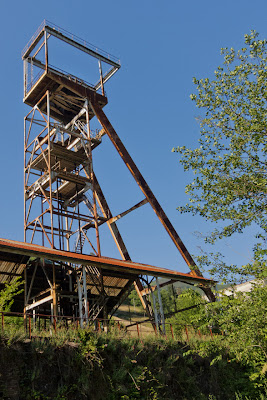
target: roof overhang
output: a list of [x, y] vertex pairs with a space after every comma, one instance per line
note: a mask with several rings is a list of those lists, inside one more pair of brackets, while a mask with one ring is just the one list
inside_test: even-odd
[[[78, 265], [88, 265], [95, 266], [109, 272], [112, 276], [112, 272], [135, 275], [146, 275], [166, 278], [179, 281], [186, 282], [193, 284], [199, 284], [202, 286], [211, 286], [214, 282], [210, 279], [193, 275], [192, 272], [188, 273], [184, 273], [172, 270], [134, 262], [115, 259], [114, 258], [102, 257], [84, 254], [80, 254], [67, 251], [63, 251], [32, 244], [5, 239], [0, 239], [0, 253], [21, 255], [27, 257], [33, 257], [50, 260], [56, 262], [72, 263]], [[1, 270], [1, 263], [0, 266], [0, 274], [4, 274]]]

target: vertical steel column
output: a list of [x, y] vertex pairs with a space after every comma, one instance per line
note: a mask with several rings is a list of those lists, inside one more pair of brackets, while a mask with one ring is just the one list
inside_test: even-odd
[[93, 189], [93, 205], [94, 219], [96, 234], [98, 256], [101, 256], [100, 241], [99, 235], [98, 218], [96, 204], [96, 193], [94, 181], [93, 165], [92, 152], [91, 139], [90, 128], [89, 107], [89, 101], [87, 98], [86, 112], [86, 116], [87, 132], [89, 144], [89, 149], [88, 147], [90, 165], [89, 166], [90, 178]]
[[85, 323], [87, 326], [88, 322], [88, 302], [87, 291], [86, 276], [86, 272], [84, 264], [82, 267], [83, 285], [83, 303], [85, 315]]
[[49, 188], [50, 208], [51, 231], [51, 238], [52, 248], [54, 248], [54, 241], [53, 222], [53, 206], [52, 187], [52, 180], [51, 161], [51, 148], [50, 129], [50, 95], [49, 91], [46, 92], [47, 96], [47, 121], [48, 141], [48, 170], [50, 186]]
[[68, 231], [69, 229], [68, 218], [66, 215], [65, 219], [65, 223], [66, 235], [65, 234], [66, 242], [66, 247], [67, 251], [70, 251], [69, 239], [69, 235]]
[[[88, 307], [87, 286], [86, 281], [86, 271], [85, 266], [82, 266], [82, 270], [80, 274], [76, 276], [77, 282], [78, 293], [79, 311], [80, 325], [82, 329], [88, 324], [88, 316], [89, 312]], [[81, 283], [80, 281], [81, 278]]]
[[57, 301], [56, 284], [56, 278], [55, 265], [53, 261], [53, 284], [52, 289], [53, 307], [53, 318], [55, 319], [58, 313]]
[[79, 305], [78, 303], [79, 309], [79, 319], [80, 327], [83, 328], [83, 319], [82, 314], [83, 316], [82, 309], [83, 305], [82, 304], [82, 291], [80, 283], [78, 273], [77, 276], [77, 281], [78, 297], [78, 301]]
[[47, 32], [45, 28], [44, 32], [44, 36], [45, 48], [45, 63], [46, 73], [48, 70], [48, 43]]
[[27, 66], [28, 62], [27, 64], [27, 59], [24, 59], [23, 62], [23, 66], [24, 82], [24, 97], [26, 96], [27, 88]]
[[100, 58], [98, 61], [99, 65], [100, 79], [100, 81], [102, 93], [103, 97], [105, 95], [104, 88], [103, 77], [102, 68], [102, 64]]
[[157, 332], [159, 332], [159, 328], [158, 315], [157, 311], [156, 302], [155, 296], [153, 290], [151, 290], [152, 300], [153, 301], [154, 315], [156, 326]]
[[26, 314], [27, 298], [27, 265], [25, 265], [24, 270], [24, 309], [23, 313], [24, 317], [24, 326], [26, 332], [27, 326], [27, 318]]
[[164, 335], [166, 333], [165, 328], [165, 320], [163, 307], [159, 284], [158, 278], [157, 276], [156, 280], [158, 296], [159, 304], [161, 319], [162, 327]]
[[26, 239], [26, 145], [26, 117], [24, 117], [24, 242], [28, 241]]

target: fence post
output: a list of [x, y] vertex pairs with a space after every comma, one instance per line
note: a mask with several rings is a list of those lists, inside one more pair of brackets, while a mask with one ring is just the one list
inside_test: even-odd
[[31, 333], [31, 315], [29, 315], [29, 338], [30, 340], [32, 336]]
[[172, 338], [174, 341], [174, 334], [172, 324], [170, 324], [170, 326]]
[[140, 337], [139, 324], [137, 323], [136, 327], [137, 325], [137, 331], [139, 339]]
[[186, 334], [187, 338], [187, 342], [189, 343], [189, 336], [187, 326], [185, 325]]
[[55, 317], [53, 318], [54, 324], [54, 328], [55, 334], [57, 332], [56, 323], [56, 318]]

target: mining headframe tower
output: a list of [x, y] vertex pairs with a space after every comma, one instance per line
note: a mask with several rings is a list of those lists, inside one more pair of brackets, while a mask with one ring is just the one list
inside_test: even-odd
[[[0, 239], [0, 284], [13, 280], [15, 276], [24, 275], [25, 286], [24, 297], [17, 305], [17, 309], [23, 308], [25, 313], [50, 314], [54, 319], [62, 315], [78, 318], [82, 326], [92, 324], [100, 317], [106, 320], [111, 317], [134, 285], [145, 310], [152, 323], [158, 326], [159, 321], [147, 294], [154, 292], [150, 285], [154, 277], [167, 277], [170, 283], [180, 281], [199, 285], [211, 302], [215, 298], [210, 288], [211, 280], [203, 278], [191, 256], [114, 129], [103, 110], [108, 102], [105, 91], [105, 84], [121, 67], [119, 60], [53, 24], [44, 21], [22, 52], [24, 71], [24, 103], [31, 107], [24, 120], [24, 243]], [[132, 262], [117, 225], [116, 221], [145, 204], [150, 205], [190, 269], [188, 274]], [[103, 134], [108, 137], [143, 193], [144, 199], [118, 215], [113, 216], [100, 185], [93, 164], [93, 152], [101, 143]], [[53, 40], [84, 53], [94, 62], [99, 77], [95, 83], [91, 84], [50, 64], [49, 43]], [[123, 260], [105, 257], [101, 253], [101, 226], [107, 225]]]

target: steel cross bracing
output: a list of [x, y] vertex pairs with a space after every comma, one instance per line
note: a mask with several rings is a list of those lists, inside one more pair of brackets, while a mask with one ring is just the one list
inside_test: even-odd
[[[121, 141], [118, 135], [102, 109], [107, 103], [104, 88], [104, 84], [119, 67], [119, 63], [69, 37], [66, 33], [57, 30], [45, 23], [32, 39], [23, 53], [24, 67], [24, 102], [32, 107], [24, 122], [24, 193], [25, 197], [24, 218], [25, 242], [36, 243], [62, 250], [83, 252], [85, 246], [89, 246], [91, 253], [101, 257], [100, 229], [103, 224], [107, 224], [123, 260], [131, 260], [116, 223], [120, 218], [147, 203], [151, 206], [192, 272], [193, 276], [202, 276], [194, 261]], [[117, 215], [113, 216], [97, 179], [93, 164], [93, 150], [101, 144], [102, 138], [106, 133], [145, 196], [143, 200]], [[140, 280], [129, 279], [112, 307], [108, 310], [108, 295], [105, 291], [102, 270], [91, 266], [82, 269], [78, 266], [74, 266], [76, 270], [76, 279], [68, 269], [64, 270], [70, 282], [70, 293], [77, 289], [79, 301], [79, 313], [85, 323], [92, 321], [100, 315], [105, 318], [112, 310], [133, 284], [149, 317], [153, 320], [153, 309], [145, 293], [144, 288]], [[48, 65], [48, 42], [52, 35], [80, 49], [97, 60], [100, 75], [99, 82], [93, 87], [83, 81]], [[99, 294], [91, 301], [88, 294], [88, 278]], [[29, 84], [29, 65], [38, 67], [39, 71]], [[112, 74], [103, 75], [101, 65], [105, 62], [112, 66]], [[204, 291], [210, 300], [214, 300], [214, 296], [210, 289], [203, 287]], [[43, 62], [37, 59], [42, 47], [46, 51]], [[90, 124], [93, 118], [100, 128], [93, 131]], [[56, 300], [54, 300], [54, 311], [56, 308]]]

